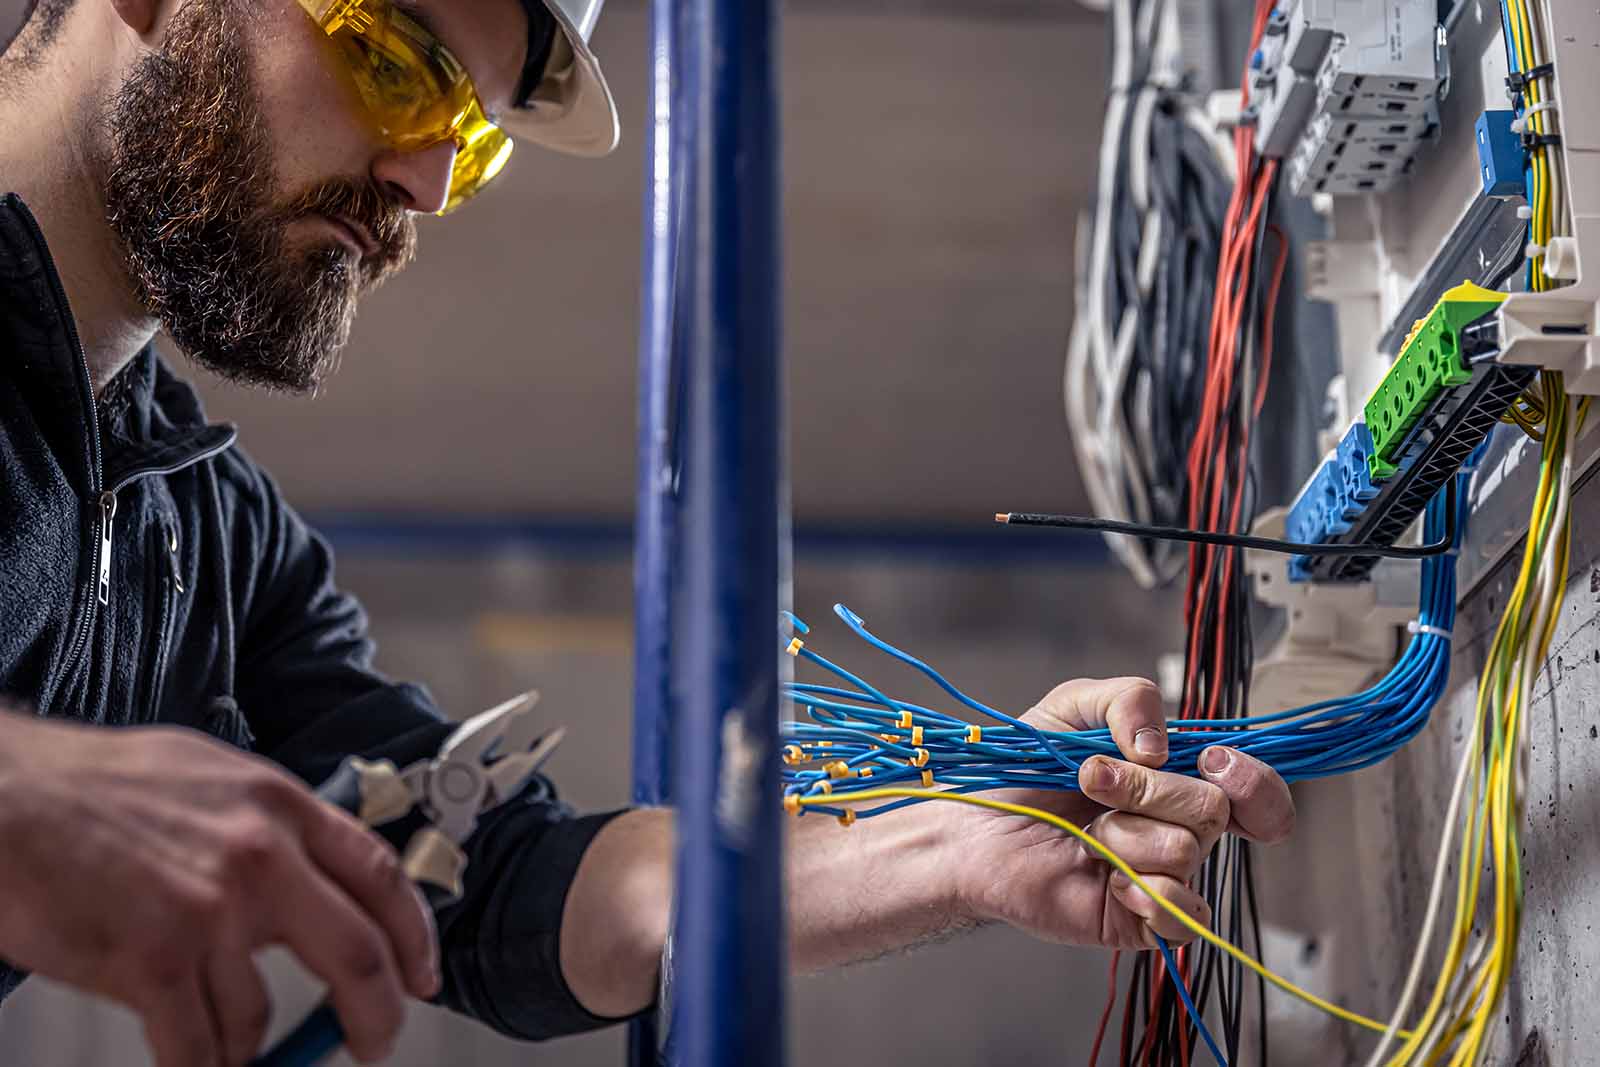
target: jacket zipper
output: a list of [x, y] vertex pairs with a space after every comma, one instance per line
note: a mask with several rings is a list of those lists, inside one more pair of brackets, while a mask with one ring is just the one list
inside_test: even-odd
[[[217, 445], [186, 457], [174, 464], [140, 466], [123, 474], [115, 484], [100, 494], [100, 536], [97, 565], [98, 569], [98, 602], [102, 607], [109, 604], [114, 522], [117, 511], [117, 493], [133, 483], [146, 477], [171, 475], [214, 457], [231, 447], [235, 438], [231, 435]], [[169, 567], [178, 592], [185, 592], [179, 574], [177, 554], [178, 544], [175, 526], [170, 534], [169, 553]]]
[[111, 558], [114, 523], [117, 507], [117, 498], [115, 492], [109, 491], [101, 494], [100, 500], [101, 516], [101, 532], [99, 556], [99, 570], [98, 601], [101, 606], [109, 606]]
[[[46, 271], [56, 301], [58, 315], [65, 325], [70, 343], [82, 373], [80, 379], [86, 411], [91, 452], [89, 498], [99, 502], [99, 515], [96, 520], [94, 570], [99, 580], [98, 590], [89, 596], [66, 660], [62, 677], [70, 677], [92, 633], [99, 605], [109, 603], [109, 564], [111, 541], [111, 524], [115, 509], [115, 495], [103, 491], [103, 457], [91, 371], [62, 282], [56, 270], [52, 267]], [[47, 248], [43, 233], [31, 211], [23, 204], [19, 213], [29, 228], [41, 253]]]

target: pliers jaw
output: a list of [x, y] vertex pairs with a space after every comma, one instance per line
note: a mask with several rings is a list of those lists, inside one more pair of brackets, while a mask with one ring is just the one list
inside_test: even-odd
[[541, 735], [531, 714], [538, 695], [530, 691], [465, 721], [445, 742], [437, 758], [414, 765], [403, 773], [417, 803], [437, 829], [456, 842], [464, 841], [475, 828], [478, 816], [517, 796], [564, 738], [563, 727]]
[[400, 769], [389, 760], [370, 762], [351, 756], [319, 790], [319, 795], [361, 819], [368, 826], [382, 826], [419, 809], [430, 824], [413, 834], [402, 854], [403, 865], [412, 879], [422, 885], [435, 906], [459, 898], [466, 857], [460, 846], [476, 828], [479, 816], [518, 795], [565, 737], [561, 727], [540, 736], [530, 713], [538, 695], [529, 691], [469, 719], [449, 735], [436, 756]]

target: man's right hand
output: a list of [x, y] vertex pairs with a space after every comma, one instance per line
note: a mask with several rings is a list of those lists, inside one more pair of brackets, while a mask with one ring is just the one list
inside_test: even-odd
[[140, 1015], [159, 1067], [214, 1067], [247, 1063], [259, 1050], [270, 1014], [268, 994], [250, 956], [253, 950], [281, 943], [327, 984], [353, 1056], [367, 1063], [388, 1055], [403, 1019], [405, 993], [430, 998], [440, 983], [431, 914], [385, 841], [272, 765], [193, 732], [169, 728], [100, 729], [0, 713], [0, 957], [20, 967], [122, 1003]]

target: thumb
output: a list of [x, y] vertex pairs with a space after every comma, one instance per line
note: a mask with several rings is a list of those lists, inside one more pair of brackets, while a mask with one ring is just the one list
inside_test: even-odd
[[1040, 729], [1077, 730], [1108, 728], [1122, 755], [1129, 761], [1151, 768], [1163, 766], [1169, 755], [1164, 705], [1157, 687], [1147, 679], [1124, 677], [1112, 679], [1079, 679], [1058, 685], [1023, 718]]

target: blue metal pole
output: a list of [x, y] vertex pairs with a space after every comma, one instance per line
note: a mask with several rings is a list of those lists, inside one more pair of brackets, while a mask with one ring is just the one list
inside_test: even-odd
[[681, 570], [675, 583], [673, 793], [680, 812], [670, 1061], [684, 1067], [779, 1067], [783, 1061], [784, 938], [781, 872], [782, 832], [778, 790], [778, 645], [774, 627], [779, 606], [782, 481], [780, 438], [778, 124], [776, 81], [777, 0], [676, 0], [700, 17], [679, 24], [685, 78], [693, 85], [691, 122], [693, 219], [684, 271], [693, 293], [687, 305], [684, 465], [678, 534]]
[[[671, 802], [672, 669], [671, 650], [678, 461], [672, 418], [677, 407], [674, 385], [681, 382], [682, 346], [676, 342], [687, 285], [681, 285], [677, 269], [686, 230], [686, 138], [675, 132], [673, 117], [687, 105], [679, 72], [677, 12], [671, 0], [655, 0], [652, 6], [649, 115], [646, 143], [642, 268], [643, 288], [638, 371], [638, 461], [634, 550], [635, 634], [634, 682], [633, 801], [641, 805], [661, 805]], [[630, 1025], [628, 1061], [633, 1067], [654, 1067], [659, 1061], [661, 1020], [651, 1015]]]
[[656, 2], [652, 12], [650, 123], [648, 130], [644, 203], [643, 294], [638, 367], [638, 453], [634, 561], [635, 625], [633, 776], [633, 796], [635, 803], [656, 805], [668, 802], [670, 787], [670, 643], [675, 470], [670, 426], [676, 250], [679, 246], [681, 215], [677, 209], [675, 161], [672, 146], [673, 11], [667, 2]]

